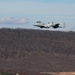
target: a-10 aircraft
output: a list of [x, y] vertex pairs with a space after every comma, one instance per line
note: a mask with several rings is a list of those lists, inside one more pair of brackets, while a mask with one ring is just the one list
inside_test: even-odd
[[48, 28], [53, 27], [54, 29], [57, 28], [65, 28], [65, 24], [64, 22], [62, 26], [60, 23], [58, 23], [50, 22], [52, 23], [48, 22], [48, 24], [42, 23], [41, 21], [37, 21], [33, 26], [36, 26], [42, 28]]

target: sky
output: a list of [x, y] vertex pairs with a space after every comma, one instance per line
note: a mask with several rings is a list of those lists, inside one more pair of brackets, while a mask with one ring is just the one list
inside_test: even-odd
[[[65, 28], [59, 29], [59, 28], [55, 30], [70, 31], [75, 31], [75, 0], [0, 0], [0, 28], [4, 28], [2, 27], [9, 28], [21, 28], [36, 29], [41, 29], [37, 27], [34, 27], [33, 25], [34, 23], [39, 20], [45, 23], [52, 22], [58, 22], [63, 24], [65, 21], [66, 26]], [[49, 28], [48, 30], [54, 30], [53, 28]]]

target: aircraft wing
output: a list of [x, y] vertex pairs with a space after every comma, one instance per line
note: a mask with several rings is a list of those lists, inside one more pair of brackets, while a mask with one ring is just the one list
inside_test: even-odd
[[38, 22], [37, 22], [32, 26], [38, 26], [36, 27], [44, 28], [45, 26], [45, 24], [40, 22], [39, 20]]
[[32, 25], [34, 26], [38, 26], [36, 27], [44, 28], [46, 26], [39, 24], [41, 25], [37, 24]]

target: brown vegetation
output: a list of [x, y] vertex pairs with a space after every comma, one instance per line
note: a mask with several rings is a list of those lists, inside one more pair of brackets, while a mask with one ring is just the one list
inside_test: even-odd
[[0, 69], [5, 71], [10, 70], [8, 71], [20, 72], [25, 71], [23, 72], [28, 71], [34, 72], [51, 71], [55, 72], [64, 71], [75, 71], [75, 32], [70, 31], [70, 32], [51, 31], [36, 30], [28, 29], [10, 29], [2, 28], [4, 29], [0, 29]]

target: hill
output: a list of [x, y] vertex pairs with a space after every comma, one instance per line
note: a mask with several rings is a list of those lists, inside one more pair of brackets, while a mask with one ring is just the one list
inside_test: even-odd
[[70, 31], [70, 32], [51, 31], [38, 30], [28, 29], [17, 29], [4, 28], [0, 29], [0, 69], [5, 71], [9, 70], [10, 71], [16, 71], [20, 72], [23, 71], [40, 72], [46, 72], [50, 71], [52, 72], [67, 71], [67, 72], [70, 71], [75, 71], [75, 32]]

